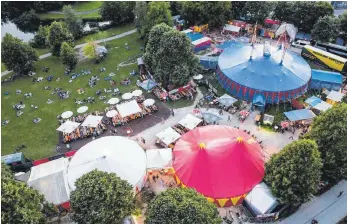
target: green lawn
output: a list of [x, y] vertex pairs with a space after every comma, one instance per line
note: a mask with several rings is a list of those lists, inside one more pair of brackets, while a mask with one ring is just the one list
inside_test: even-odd
[[102, 1], [89, 1], [85, 2], [77, 2], [73, 5], [73, 9], [77, 12], [81, 12], [88, 11], [100, 8], [102, 4]]
[[[20, 144], [24, 144], [28, 147], [24, 151], [26, 157], [37, 159], [47, 157], [55, 153], [53, 150], [58, 141], [58, 123], [56, 116], [67, 110], [72, 110], [76, 115], [76, 111], [79, 106], [74, 103], [74, 99], [84, 99], [90, 96], [94, 96], [96, 100], [96, 104], [87, 104], [89, 111], [104, 110], [106, 105], [96, 97], [95, 92], [96, 90], [110, 87], [109, 81], [104, 81], [104, 77], [112, 72], [116, 73], [115, 79], [117, 83], [117, 87], [124, 93], [136, 89], [135, 82], [138, 77], [132, 77], [132, 85], [124, 87], [119, 85], [119, 81], [129, 76], [130, 71], [137, 68], [136, 64], [124, 67], [121, 67], [117, 72], [117, 65], [131, 57], [141, 53], [140, 47], [143, 43], [139, 38], [137, 33], [107, 43], [109, 54], [102, 63], [96, 65], [93, 61], [86, 61], [79, 63], [75, 71], [79, 71], [82, 69], [90, 69], [92, 74], [85, 76], [81, 76], [69, 83], [69, 77], [64, 75], [65, 66], [61, 64], [60, 60], [53, 56], [36, 62], [36, 77], [54, 75], [54, 79], [51, 83], [45, 80], [40, 83], [32, 83], [32, 78], [28, 77], [22, 77], [15, 80], [11, 83], [3, 84], [1, 90], [1, 107], [2, 111], [1, 116], [2, 121], [6, 120], [10, 120], [9, 124], [2, 127], [1, 155], [13, 153], [14, 148]], [[53, 88], [60, 87], [67, 91], [70, 91], [70, 98], [65, 100], [59, 100], [56, 95], [51, 95], [51, 90], [43, 90], [48, 85]], [[23, 110], [24, 114], [17, 118], [12, 106], [20, 101], [23, 101], [26, 106]], [[100, 79], [95, 87], [91, 89], [88, 85], [88, 81], [91, 75], [98, 75]], [[50, 73], [44, 73], [40, 70], [43, 66], [50, 67]], [[23, 93], [33, 92], [33, 97], [28, 99], [24, 98]], [[43, 120], [38, 124], [34, 124], [32, 120], [38, 116]], [[84, 88], [85, 93], [80, 96], [77, 92], [77, 88]], [[125, 50], [124, 45], [127, 41], [131, 50]], [[38, 109], [33, 111], [30, 106], [32, 104], [37, 105]], [[15, 93], [18, 88], [23, 92], [20, 96]], [[100, 67], [104, 67], [108, 70], [105, 72], [100, 72]], [[46, 103], [48, 99], [54, 100], [50, 106]], [[4, 91], [9, 91], [9, 96], [4, 95]], [[56, 77], [60, 77], [60, 82], [55, 81]], [[112, 95], [107, 95], [108, 100]]]
[[6, 67], [1, 61], [1, 72], [6, 71]]
[[76, 44], [79, 44], [88, 42], [89, 39], [97, 40], [113, 36], [130, 30], [135, 29], [135, 25], [133, 23], [129, 23], [121, 26], [113, 27], [115, 28], [110, 28], [106, 30], [97, 32], [97, 33], [87, 35], [77, 40], [76, 39]]
[[50, 50], [47, 48], [35, 48], [35, 52], [36, 51], [38, 56], [44, 55], [45, 54], [50, 53]]
[[[40, 20], [62, 20], [64, 19], [64, 15], [62, 14], [55, 14], [43, 13], [39, 13]], [[95, 19], [100, 19], [101, 17], [99, 13], [100, 12], [93, 12], [91, 13], [79, 15], [81, 19], [92, 19], [97, 20]]]

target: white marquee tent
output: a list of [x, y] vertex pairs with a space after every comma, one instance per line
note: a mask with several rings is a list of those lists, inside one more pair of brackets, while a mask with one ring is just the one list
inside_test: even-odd
[[47, 201], [52, 203], [55, 205], [59, 205], [65, 202], [69, 201], [69, 196], [70, 192], [68, 188], [66, 176], [65, 174], [68, 163], [68, 158], [61, 158], [36, 166], [32, 167], [29, 179], [27, 183], [28, 185], [37, 190], [42, 194], [43, 194]]
[[343, 93], [332, 90], [327, 97], [327, 99], [329, 99], [336, 102], [341, 102], [342, 99], [344, 95]]
[[80, 123], [75, 122], [67, 120], [68, 121], [66, 121], [56, 130], [58, 131], [66, 133], [68, 133], [68, 134], [74, 131], [80, 124]]
[[116, 107], [118, 111], [119, 112], [121, 117], [126, 117], [134, 114], [139, 113], [142, 111], [138, 104], [135, 100], [133, 100], [131, 101], [117, 105]]
[[224, 95], [218, 98], [217, 97], [217, 101], [227, 107], [228, 107], [232, 106], [236, 101], [237, 103], [237, 99], [236, 99], [231, 96], [227, 94], [224, 94]]
[[207, 37], [203, 37], [203, 38], [196, 40], [191, 43], [195, 46], [196, 46], [203, 43], [211, 40], [211, 38]]
[[238, 33], [240, 31], [241, 27], [236, 26], [228, 24], [225, 24], [223, 28], [223, 31], [227, 31], [234, 32]]
[[324, 112], [329, 109], [332, 108], [332, 105], [324, 101], [323, 101], [319, 103], [313, 107], [313, 108], [318, 110], [322, 112]]
[[188, 129], [191, 130], [198, 126], [202, 121], [201, 119], [197, 118], [197, 117], [190, 114], [187, 114], [184, 118], [179, 121], [179, 124]]
[[75, 181], [83, 175], [95, 169], [111, 173], [116, 173], [120, 178], [129, 182], [134, 188], [134, 190], [138, 190], [142, 188], [146, 179], [146, 155], [143, 149], [134, 141], [124, 137], [116, 136], [108, 136], [93, 141], [80, 148], [72, 158], [68, 168], [67, 177], [69, 186], [71, 190], [75, 190]]
[[170, 148], [166, 148], [164, 149], [150, 149], [146, 150], [147, 162], [147, 169], [161, 169], [172, 166], [172, 149]]
[[272, 195], [270, 190], [268, 186], [265, 183], [261, 182], [261, 183], [255, 186], [250, 193], [246, 196], [245, 200], [248, 205], [249, 205], [256, 215], [261, 215], [269, 213], [278, 205], [277, 199]]
[[103, 116], [100, 116], [88, 115], [86, 119], [84, 121], [81, 126], [92, 127], [97, 127], [98, 125], [102, 120]]
[[165, 144], [168, 146], [169, 145], [179, 139], [181, 135], [175, 131], [175, 130], [170, 127], [169, 127], [157, 134], [156, 133], [156, 137], [160, 140]]

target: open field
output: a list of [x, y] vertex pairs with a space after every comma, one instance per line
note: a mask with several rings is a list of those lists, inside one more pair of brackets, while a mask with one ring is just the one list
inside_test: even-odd
[[[39, 14], [40, 20], [63, 20], [64, 18], [64, 14], [55, 14], [45, 13], [41, 13]], [[94, 20], [101, 19], [101, 16], [100, 16], [98, 11], [94, 12], [92, 12], [87, 14], [83, 14], [79, 15], [81, 19], [89, 19]]]
[[[81, 106], [74, 103], [74, 99], [84, 99], [90, 96], [95, 96], [95, 104], [86, 104], [89, 108], [89, 112], [105, 109], [104, 100], [99, 100], [95, 93], [98, 89], [111, 88], [109, 81], [103, 80], [112, 72], [117, 73], [113, 78], [117, 83], [116, 87], [118, 87], [122, 93], [136, 89], [135, 84], [137, 77], [131, 77], [132, 83], [130, 86], [120, 86], [119, 81], [128, 77], [131, 70], [137, 68], [136, 64], [122, 67], [117, 71], [117, 66], [122, 62], [128, 60], [129, 57], [141, 54], [140, 47], [143, 43], [138, 37], [137, 33], [107, 43], [109, 53], [106, 59], [99, 64], [89, 60], [79, 63], [75, 71], [78, 72], [82, 69], [90, 69], [92, 74], [78, 77], [70, 83], [70, 77], [63, 74], [66, 66], [61, 63], [60, 59], [53, 56], [39, 61], [35, 64], [37, 76], [46, 78], [49, 74], [54, 76], [53, 80], [49, 82], [45, 79], [39, 83], [33, 83], [31, 77], [22, 77], [15, 80], [11, 83], [2, 84], [1, 96], [2, 120], [10, 120], [9, 124], [2, 127], [1, 135], [2, 139], [1, 145], [2, 149], [1, 154], [4, 155], [13, 153], [15, 147], [22, 144], [28, 146], [24, 151], [26, 157], [36, 159], [46, 157], [55, 153], [55, 146], [58, 142], [58, 123], [56, 116], [67, 110], [71, 110], [76, 114], [77, 108]], [[65, 91], [70, 91], [70, 99], [60, 100], [57, 95], [51, 95], [52, 88], [60, 87]], [[24, 114], [16, 118], [16, 113], [12, 106], [22, 101], [26, 106], [23, 110]], [[97, 75], [100, 79], [95, 87], [91, 89], [88, 85], [88, 80], [93, 75]], [[33, 93], [33, 97], [27, 99], [22, 95], [29, 92]], [[45, 73], [41, 71], [43, 66], [50, 67], [49, 73]], [[33, 119], [38, 117], [42, 119], [40, 123], [34, 124]], [[80, 88], [84, 88], [85, 93], [80, 95], [76, 91]], [[32, 104], [38, 106], [38, 110], [33, 110], [30, 106]], [[107, 72], [100, 72], [100, 67], [105, 67]], [[130, 50], [124, 48], [124, 43], [128, 43]], [[50, 105], [46, 103], [49, 98], [54, 101]], [[51, 90], [44, 90], [44, 86], [51, 86]], [[18, 89], [22, 90], [22, 94], [16, 95]], [[56, 81], [56, 77], [60, 77], [60, 82]], [[5, 96], [5, 91], [9, 91], [9, 95]], [[111, 97], [110, 93], [107, 98]]]
[[102, 1], [90, 1], [86, 2], [77, 2], [73, 5], [73, 9], [77, 12], [83, 12], [97, 9], [101, 7], [102, 3]]

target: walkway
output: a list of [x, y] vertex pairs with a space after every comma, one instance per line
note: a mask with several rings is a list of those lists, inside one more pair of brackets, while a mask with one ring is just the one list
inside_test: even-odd
[[[291, 223], [300, 224], [310, 224], [312, 219], [316, 219], [319, 224], [332, 224], [336, 223], [342, 219], [347, 215], [347, 181], [343, 180], [333, 187], [328, 191], [319, 197], [315, 197], [309, 202], [302, 205], [298, 211], [284, 220], [279, 223], [284, 224], [293, 224]], [[337, 198], [340, 191], [344, 191], [344, 193], [341, 197]]]
[[[95, 41], [97, 43], [101, 43], [110, 41], [124, 37], [128, 35], [130, 35], [137, 32], [137, 30], [135, 29], [128, 31], [111, 37], [105, 38]], [[50, 53], [49, 53], [39, 56], [39, 60], [52, 56], [52, 54]], [[75, 46], [74, 49], [79, 49], [87, 45], [87, 43], [83, 43], [85, 44], [80, 44]], [[6, 75], [12, 72], [7, 70], [1, 73], [1, 77]]]

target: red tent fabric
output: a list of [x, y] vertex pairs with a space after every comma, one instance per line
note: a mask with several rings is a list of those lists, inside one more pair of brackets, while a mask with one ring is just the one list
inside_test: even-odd
[[176, 175], [184, 186], [194, 188], [206, 197], [217, 199], [245, 196], [245, 194], [252, 190], [255, 185], [262, 181], [264, 174], [264, 162], [260, 145], [249, 135], [241, 130], [226, 126], [215, 125], [213, 126], [206, 126], [197, 128], [183, 135], [176, 144], [173, 151], [174, 157], [173, 165]]

